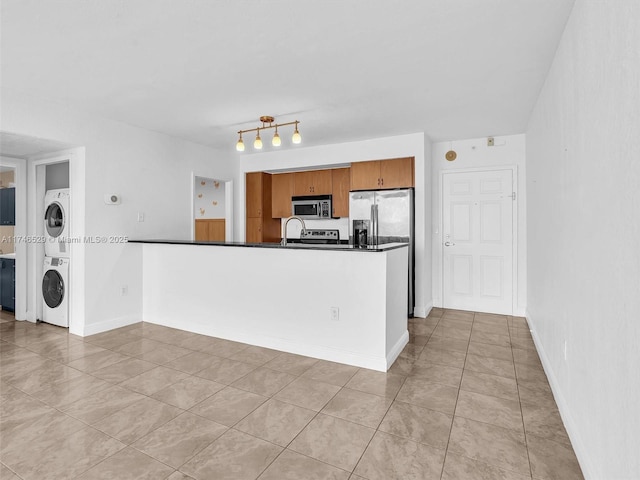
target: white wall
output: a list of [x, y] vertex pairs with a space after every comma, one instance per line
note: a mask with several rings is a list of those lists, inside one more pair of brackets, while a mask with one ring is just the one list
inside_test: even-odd
[[[640, 3], [635, 0], [577, 0], [547, 79], [531, 117], [527, 131], [528, 247], [528, 318], [534, 330], [534, 336], [574, 448], [586, 477], [596, 479], [638, 479], [640, 473], [640, 282]], [[567, 343], [566, 360], [563, 353], [565, 339]]]
[[[192, 230], [192, 172], [220, 179], [235, 179], [237, 172], [237, 166], [217, 150], [124, 124], [86, 115], [59, 104], [25, 97], [15, 92], [2, 90], [2, 105], [3, 131], [58, 141], [85, 147], [85, 168], [83, 187], [86, 191], [85, 214], [85, 235], [94, 237], [103, 236], [127, 236], [131, 238], [165, 238], [190, 239]], [[82, 330], [74, 333], [89, 334], [142, 319], [142, 258], [139, 246], [114, 243], [85, 245], [84, 286], [85, 311]], [[122, 199], [122, 205], [105, 205], [103, 198], [105, 193], [118, 193]], [[145, 220], [141, 224], [137, 220], [138, 212], [144, 213]], [[121, 295], [124, 285], [129, 290], [126, 295]]]
[[[442, 276], [442, 247], [443, 243], [441, 229], [442, 215], [440, 183], [443, 172], [501, 166], [508, 167], [516, 167], [517, 182], [516, 189], [517, 228], [515, 229], [514, 242], [517, 269], [516, 282], [514, 282], [516, 298], [514, 304], [514, 315], [524, 316], [527, 302], [526, 292], [527, 272], [526, 257], [526, 226], [525, 135], [498, 136], [494, 137], [494, 147], [487, 146], [487, 137], [434, 143], [432, 149], [433, 231], [433, 290], [434, 306], [443, 307]], [[447, 161], [445, 155], [448, 150], [454, 150], [458, 157], [453, 161]]]
[[236, 210], [236, 238], [244, 239], [245, 224], [244, 211], [245, 185], [244, 178], [245, 172], [260, 171], [290, 170], [306, 167], [328, 167], [362, 161], [415, 156], [415, 199], [416, 285], [415, 316], [426, 317], [432, 306], [430, 259], [431, 251], [431, 195], [429, 191], [431, 170], [430, 155], [430, 141], [424, 133], [406, 135], [381, 138], [362, 141], [303, 148], [298, 147], [266, 152], [237, 154], [240, 164], [240, 178], [238, 184], [236, 202], [240, 208]]

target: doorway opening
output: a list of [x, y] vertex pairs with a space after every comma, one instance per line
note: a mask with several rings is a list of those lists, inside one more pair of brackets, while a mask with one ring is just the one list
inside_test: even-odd
[[192, 239], [196, 241], [204, 241], [219, 242], [232, 241], [232, 182], [193, 174], [192, 188], [192, 206], [193, 222]]

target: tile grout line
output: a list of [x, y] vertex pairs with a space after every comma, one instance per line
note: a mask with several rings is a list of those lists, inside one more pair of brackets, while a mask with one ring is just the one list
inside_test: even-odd
[[[529, 473], [531, 478], [533, 478], [533, 474], [529, 450], [526, 428], [524, 420], [524, 413], [522, 409], [522, 403], [520, 393], [520, 387], [518, 379], [518, 375], [516, 367], [515, 356], [513, 353], [513, 344], [511, 343], [512, 335], [511, 331], [511, 327], [508, 328], [511, 347], [512, 358], [514, 365], [514, 371], [516, 378], [516, 388], [518, 392], [518, 404], [520, 408], [524, 438], [524, 443], [527, 454], [527, 459], [529, 466]], [[511, 318], [513, 319], [513, 315]]]
[[448, 437], [444, 455], [443, 462], [440, 474], [440, 479], [442, 479], [444, 472], [449, 447], [455, 419], [457, 409], [457, 405], [460, 394], [462, 383], [462, 379], [464, 376], [464, 371], [466, 366], [466, 362], [468, 353], [468, 348], [471, 340], [471, 336], [473, 331], [473, 326], [475, 319], [475, 313], [471, 323], [472, 327], [467, 344], [467, 349], [465, 352], [465, 359], [463, 365], [462, 374], [458, 388], [456, 396], [456, 400], [453, 411], [452, 417], [451, 424]]

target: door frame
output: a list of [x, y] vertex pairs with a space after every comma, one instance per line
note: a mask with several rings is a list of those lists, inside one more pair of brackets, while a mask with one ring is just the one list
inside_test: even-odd
[[[14, 237], [26, 237], [27, 233], [27, 160], [22, 158], [17, 158], [5, 156], [1, 156], [0, 161], [0, 165], [12, 168], [14, 171], [14, 183], [16, 184], [15, 203], [15, 214]], [[14, 313], [15, 319], [21, 321], [27, 319], [27, 264], [26, 260], [27, 256], [27, 245], [25, 241], [14, 242], [14, 251], [16, 255], [15, 278], [15, 304]]]
[[448, 174], [465, 173], [478, 173], [509, 170], [512, 172], [512, 192], [516, 194], [516, 199], [512, 201], [512, 288], [511, 315], [517, 315], [518, 297], [518, 198], [518, 170], [517, 165], [512, 165], [508, 166], [480, 167], [457, 169], [448, 169], [440, 171], [439, 181], [438, 214], [438, 229], [435, 241], [438, 246], [434, 246], [434, 251], [438, 258], [434, 264], [438, 266], [439, 270], [440, 306], [445, 309], [444, 262], [443, 228], [444, 224], [444, 175]]
[[[27, 233], [37, 238], [44, 236], [44, 197], [46, 189], [45, 180], [45, 170], [47, 165], [69, 161], [69, 185], [70, 197], [68, 219], [70, 223], [69, 236], [74, 239], [85, 239], [86, 182], [85, 165], [85, 147], [75, 147], [69, 149], [38, 155], [28, 159], [28, 197], [29, 213]], [[85, 337], [85, 284], [83, 280], [85, 275], [85, 243], [81, 241], [71, 241], [69, 257], [68, 298], [68, 323], [69, 333]], [[28, 245], [28, 275], [27, 320], [33, 322], [43, 318], [43, 302], [41, 290], [44, 256], [44, 244], [32, 243]]]
[[190, 213], [189, 211], [191, 225], [190, 229], [191, 233], [191, 240], [195, 242], [195, 181], [196, 177], [200, 177], [224, 182], [225, 190], [225, 242], [233, 242], [233, 214], [234, 210], [233, 205], [233, 180], [227, 180], [219, 178], [214, 178], [213, 176], [201, 174], [191, 171], [191, 176], [190, 178], [191, 184], [189, 189], [191, 198], [189, 203], [190, 207]]

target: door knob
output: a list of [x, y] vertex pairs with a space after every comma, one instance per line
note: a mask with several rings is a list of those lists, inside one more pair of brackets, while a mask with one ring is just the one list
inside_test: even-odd
[[446, 246], [455, 246], [455, 243], [448, 241], [443, 244]]

